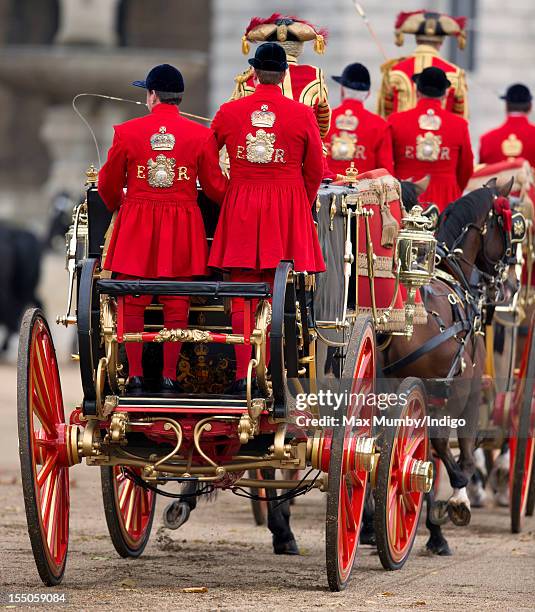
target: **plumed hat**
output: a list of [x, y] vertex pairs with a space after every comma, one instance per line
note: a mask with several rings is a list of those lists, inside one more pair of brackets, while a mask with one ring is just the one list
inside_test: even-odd
[[398, 14], [395, 25], [395, 43], [400, 47], [404, 41], [404, 34], [411, 34], [424, 37], [430, 40], [441, 40], [446, 36], [456, 36], [459, 49], [464, 49], [466, 42], [466, 32], [465, 30], [467, 19], [466, 17], [453, 17], [440, 13], [421, 10], [412, 12], [402, 12]]
[[253, 17], [248, 25], [242, 38], [242, 51], [245, 55], [249, 53], [249, 42], [280, 42], [293, 41], [304, 42], [314, 40], [314, 50], [320, 54], [324, 54], [327, 35], [327, 31], [295, 17], [285, 16], [278, 13], [274, 13], [269, 17], [265, 19], [258, 17]]

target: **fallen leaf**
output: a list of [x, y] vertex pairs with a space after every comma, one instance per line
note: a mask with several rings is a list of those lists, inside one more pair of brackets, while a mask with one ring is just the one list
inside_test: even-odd
[[119, 582], [119, 586], [125, 588], [134, 588], [138, 585], [137, 584], [134, 580], [130, 578], [126, 578]]
[[181, 592], [186, 593], [204, 593], [208, 592], [208, 588], [206, 587], [185, 587], [181, 589]]
[[428, 604], [424, 601], [417, 601], [412, 604], [414, 606], [425, 606]]
[[381, 595], [381, 596], [386, 597], [391, 597], [395, 595], [393, 592], [383, 592]]
[[104, 556], [100, 556], [96, 555], [91, 557], [91, 560], [104, 561], [110, 560], [110, 557]]

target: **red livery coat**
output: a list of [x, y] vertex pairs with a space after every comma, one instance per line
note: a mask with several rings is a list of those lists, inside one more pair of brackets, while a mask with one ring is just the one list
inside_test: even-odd
[[333, 109], [330, 129], [324, 141], [328, 152], [328, 165], [334, 173], [343, 174], [353, 161], [360, 174], [378, 168], [384, 168], [392, 173], [393, 169], [392, 146], [390, 128], [385, 120], [365, 108], [362, 102], [351, 98], [346, 98], [339, 106]]
[[220, 172], [217, 146], [212, 130], [180, 116], [177, 106], [160, 103], [146, 116], [128, 121], [115, 127], [115, 136], [106, 161], [99, 174], [99, 192], [109, 211], [119, 209], [105, 263], [106, 269], [135, 277], [150, 278], [166, 277], [170, 278], [203, 275], [207, 270], [207, 244], [202, 216], [197, 204], [197, 178], [210, 199], [221, 203], [228, 181]]
[[417, 181], [427, 175], [431, 177], [429, 188], [418, 198], [423, 202], [435, 202], [441, 211], [451, 202], [460, 197], [473, 171], [473, 156], [468, 128], [468, 124], [466, 120], [443, 109], [439, 99], [421, 98], [414, 109], [392, 115], [387, 119], [392, 129], [392, 137], [394, 156], [394, 175], [401, 180], [412, 178]]
[[522, 158], [527, 159], [532, 167], [535, 167], [535, 125], [529, 122], [527, 115], [523, 113], [512, 113], [507, 116], [506, 121], [499, 127], [488, 132], [481, 136], [480, 143], [479, 162], [488, 164], [495, 163], [511, 158]]
[[444, 104], [446, 109], [456, 114], [468, 118], [467, 90], [465, 72], [454, 64], [443, 59], [433, 46], [422, 44], [417, 46], [413, 54], [407, 57], [388, 61], [381, 68], [384, 76], [378, 98], [378, 111], [380, 115], [386, 117], [394, 112], [401, 112], [415, 107], [417, 103], [416, 85], [412, 80], [412, 76], [431, 66], [442, 69], [451, 83]]
[[322, 272], [325, 267], [311, 212], [322, 177], [323, 162], [322, 145], [313, 111], [302, 104], [286, 98], [277, 85], [258, 85], [254, 94], [222, 105], [212, 123], [219, 147], [226, 145], [230, 162], [230, 184], [225, 197], [210, 254], [209, 265], [217, 268], [274, 269], [282, 259], [293, 259], [297, 271]]

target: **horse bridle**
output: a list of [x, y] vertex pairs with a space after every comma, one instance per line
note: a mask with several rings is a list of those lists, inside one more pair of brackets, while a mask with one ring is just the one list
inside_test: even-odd
[[[502, 217], [495, 212], [493, 206], [488, 211], [485, 221], [481, 227], [472, 222], [466, 225], [461, 233], [449, 249], [444, 243], [442, 246], [447, 255], [448, 262], [462, 278], [468, 289], [479, 285], [480, 281], [483, 280], [490, 286], [496, 282], [496, 278], [490, 271], [495, 271], [500, 278], [509, 265], [516, 261], [512, 256], [511, 241], [511, 236], [504, 228]], [[503, 247], [503, 254], [497, 259], [492, 259], [488, 254], [484, 237], [487, 234], [491, 219], [497, 219], [500, 228]], [[473, 263], [468, 261], [462, 254], [462, 246], [470, 230], [475, 230], [478, 234], [482, 243], [481, 256], [484, 266], [478, 266], [476, 263], [480, 257]], [[462, 269], [459, 265], [452, 265], [453, 260], [461, 261], [471, 268], [470, 278], [467, 278]]]

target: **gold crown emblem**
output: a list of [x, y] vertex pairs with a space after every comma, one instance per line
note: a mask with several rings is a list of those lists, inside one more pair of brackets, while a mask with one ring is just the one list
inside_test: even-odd
[[517, 157], [522, 153], [523, 145], [522, 141], [518, 139], [517, 134], [511, 133], [501, 144], [502, 153], [507, 157]]
[[160, 126], [158, 133], [152, 135], [150, 140], [151, 146], [153, 150], [164, 150], [168, 151], [173, 149], [175, 144], [175, 139], [174, 135], [166, 133], [166, 129], [164, 126]]
[[357, 117], [353, 115], [352, 111], [348, 108], [343, 115], [339, 115], [336, 119], [335, 123], [337, 130], [352, 131], [356, 130], [359, 122]]
[[201, 344], [197, 344], [194, 349], [195, 354], [199, 356], [201, 356], [208, 355], [209, 351], [208, 347], [205, 345]]
[[268, 110], [268, 105], [262, 105], [260, 110], [254, 111], [251, 115], [251, 122], [253, 126], [258, 127], [266, 127], [270, 128], [273, 127], [276, 117], [274, 113]]

